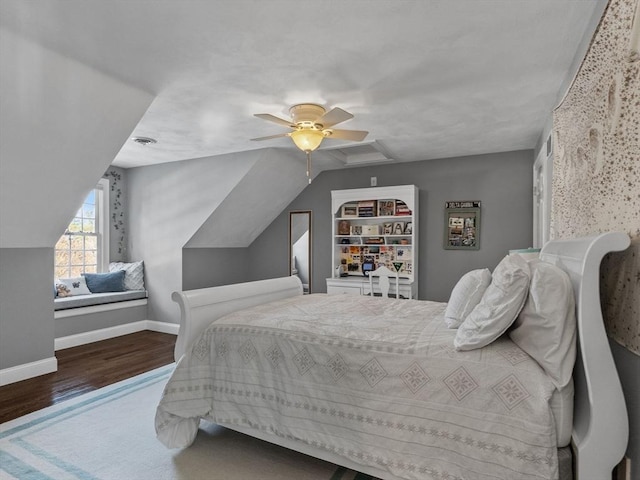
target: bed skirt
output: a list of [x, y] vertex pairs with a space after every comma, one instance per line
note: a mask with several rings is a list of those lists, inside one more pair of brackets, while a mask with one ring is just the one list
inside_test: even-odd
[[574, 480], [573, 471], [573, 456], [572, 451], [570, 446], [558, 449], [558, 456], [559, 478], [561, 480]]

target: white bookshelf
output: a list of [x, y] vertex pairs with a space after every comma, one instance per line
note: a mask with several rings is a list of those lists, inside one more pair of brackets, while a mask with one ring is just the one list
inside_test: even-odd
[[[417, 298], [418, 284], [418, 188], [412, 185], [378, 187], [332, 191], [332, 266], [333, 276], [327, 280], [327, 293], [365, 294], [369, 293], [369, 281], [365, 271], [385, 264], [392, 271], [397, 271], [400, 295], [406, 298]], [[393, 277], [391, 291], [395, 295], [396, 287]]]

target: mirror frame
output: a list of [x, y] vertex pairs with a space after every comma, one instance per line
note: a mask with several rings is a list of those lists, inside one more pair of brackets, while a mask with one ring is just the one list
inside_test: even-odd
[[292, 275], [292, 252], [293, 248], [292, 239], [292, 230], [293, 216], [295, 215], [306, 214], [308, 219], [308, 244], [307, 248], [308, 252], [308, 276], [309, 274], [308, 283], [308, 290], [303, 293], [312, 293], [312, 235], [313, 231], [312, 226], [313, 215], [311, 210], [294, 210], [289, 212], [288, 244], [288, 269], [289, 275]]

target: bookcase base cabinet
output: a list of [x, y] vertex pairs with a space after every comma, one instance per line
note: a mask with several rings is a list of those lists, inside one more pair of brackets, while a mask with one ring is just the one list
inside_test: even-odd
[[[417, 298], [418, 258], [418, 188], [413, 185], [404, 185], [332, 191], [332, 264], [333, 278], [327, 280], [327, 294], [370, 294], [367, 273], [383, 266], [394, 272], [399, 272], [400, 294], [403, 298]], [[396, 295], [395, 279], [391, 279], [391, 294]]]
[[[369, 279], [365, 277], [353, 277], [331, 278], [326, 278], [327, 290], [327, 294], [370, 295], [370, 288]], [[401, 298], [408, 299], [417, 298], [417, 287], [415, 283], [405, 279], [400, 279], [399, 293]], [[396, 298], [396, 286], [395, 281], [392, 277], [390, 280], [391, 284], [389, 292], [389, 297]], [[377, 280], [373, 282], [374, 291], [374, 295], [379, 295], [380, 291], [376, 287]]]

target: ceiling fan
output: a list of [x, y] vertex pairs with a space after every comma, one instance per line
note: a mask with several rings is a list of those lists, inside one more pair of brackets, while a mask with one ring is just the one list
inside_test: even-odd
[[254, 141], [266, 140], [289, 136], [298, 148], [307, 154], [307, 175], [311, 184], [311, 166], [310, 153], [318, 148], [323, 140], [327, 138], [354, 141], [362, 141], [367, 135], [368, 131], [336, 129], [331, 128], [337, 124], [353, 118], [352, 114], [340, 108], [336, 107], [328, 111], [321, 105], [307, 103], [293, 105], [289, 110], [291, 120], [286, 120], [267, 113], [255, 114], [255, 116], [290, 128], [293, 130], [285, 133], [250, 139]]

